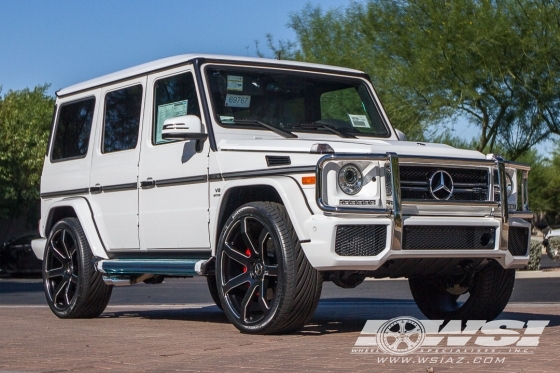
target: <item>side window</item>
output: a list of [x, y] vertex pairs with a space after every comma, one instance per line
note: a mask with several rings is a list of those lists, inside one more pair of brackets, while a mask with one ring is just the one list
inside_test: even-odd
[[157, 145], [168, 142], [170, 140], [163, 140], [161, 135], [164, 121], [169, 118], [186, 115], [195, 115], [200, 117], [200, 112], [198, 104], [198, 99], [192, 74], [189, 72], [157, 80], [155, 84], [154, 101], [154, 115], [153, 126], [152, 143]]
[[103, 133], [103, 143], [102, 152], [107, 153], [133, 149], [137, 146], [143, 91], [141, 84], [107, 93], [105, 100], [105, 109]]
[[60, 111], [54, 139], [53, 149], [51, 157], [52, 161], [85, 157], [87, 153], [95, 104], [95, 98], [89, 98], [84, 100], [62, 105]]

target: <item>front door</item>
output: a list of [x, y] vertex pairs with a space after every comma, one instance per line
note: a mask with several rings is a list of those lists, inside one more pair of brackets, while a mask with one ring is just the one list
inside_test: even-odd
[[201, 118], [201, 112], [194, 75], [191, 65], [150, 75], [148, 79], [148, 92], [144, 123], [144, 129], [139, 172], [140, 187], [139, 194], [139, 215], [140, 245], [143, 250], [167, 250], [171, 251], [194, 250], [208, 250], [210, 246], [209, 241], [208, 212], [209, 200], [207, 176], [208, 164], [209, 142], [205, 142], [201, 152], [195, 151], [195, 140], [183, 141], [170, 141], [162, 139], [161, 132], [165, 119], [185, 115], [196, 115]]

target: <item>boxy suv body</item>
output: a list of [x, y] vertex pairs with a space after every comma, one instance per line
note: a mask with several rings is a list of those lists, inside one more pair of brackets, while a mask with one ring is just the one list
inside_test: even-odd
[[207, 55], [182, 55], [152, 62], [58, 90], [54, 121], [41, 179], [41, 239], [33, 242], [34, 253], [43, 260], [43, 280], [47, 300], [53, 312], [60, 318], [96, 317], [106, 308], [113, 286], [160, 282], [166, 277], [207, 276], [211, 297], [237, 328], [246, 333], [274, 333], [298, 330], [310, 319], [319, 300], [323, 280], [348, 288], [358, 286], [366, 277], [408, 277], [413, 296], [422, 312], [430, 318], [459, 319], [494, 319], [508, 302], [514, 284], [514, 269], [527, 265], [530, 227], [524, 219], [531, 217], [527, 203], [527, 166], [506, 161], [496, 156], [434, 144], [405, 141], [403, 134], [391, 127], [366, 73], [344, 68], [286, 61]]

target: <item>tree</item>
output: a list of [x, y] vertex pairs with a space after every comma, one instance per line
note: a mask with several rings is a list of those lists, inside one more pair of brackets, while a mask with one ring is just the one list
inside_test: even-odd
[[476, 149], [493, 151], [495, 147], [503, 148], [513, 160], [554, 133], [560, 135], [560, 10], [560, 0], [371, 0], [364, 3], [353, 3], [345, 9], [322, 10], [319, 6], [308, 6], [298, 13], [292, 14], [289, 26], [296, 32], [298, 45], [284, 41], [275, 47], [272, 37], [268, 37], [269, 45], [276, 54], [281, 47], [284, 57], [314, 62], [347, 66], [364, 70], [371, 76], [393, 124], [408, 133], [410, 138], [419, 139], [426, 130], [440, 127], [461, 117], [466, 118], [481, 130]]
[[52, 116], [54, 104], [54, 99], [46, 94], [49, 85], [36, 86], [33, 90], [25, 89], [17, 91], [8, 91], [0, 101], [0, 218], [12, 219], [21, 213], [29, 211], [37, 202], [39, 195], [39, 184]]

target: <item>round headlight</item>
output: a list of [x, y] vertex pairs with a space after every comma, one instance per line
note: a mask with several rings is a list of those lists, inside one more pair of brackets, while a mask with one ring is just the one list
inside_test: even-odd
[[338, 182], [339, 186], [343, 192], [349, 195], [353, 195], [358, 193], [361, 189], [363, 184], [363, 177], [361, 172], [358, 167], [352, 164], [348, 164], [341, 168], [338, 175]]

